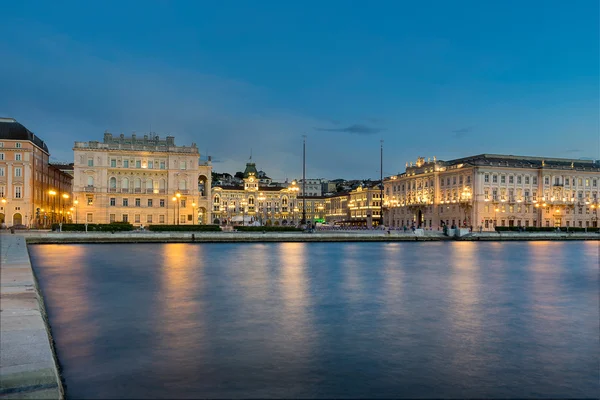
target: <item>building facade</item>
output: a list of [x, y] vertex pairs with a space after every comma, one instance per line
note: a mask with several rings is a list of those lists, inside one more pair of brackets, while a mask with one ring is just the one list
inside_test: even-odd
[[287, 187], [274, 187], [262, 185], [258, 177], [255, 163], [248, 162], [244, 171], [243, 185], [231, 186], [214, 186], [212, 193], [212, 207], [213, 223], [223, 225], [296, 225], [300, 222], [302, 210], [298, 204], [298, 194], [301, 188], [295, 181]]
[[72, 177], [58, 168], [49, 164], [49, 151], [46, 143], [37, 136], [15, 120], [10, 118], [0, 118], [0, 222], [8, 226], [21, 225], [31, 228], [49, 228], [53, 222], [67, 222], [71, 219], [72, 197]]
[[304, 196], [314, 196], [318, 197], [322, 196], [322, 183], [321, 179], [306, 179], [306, 183], [301, 179], [297, 181], [300, 187], [301, 193], [302, 195], [302, 190], [304, 190]]
[[[325, 222], [325, 198], [322, 196], [298, 196], [298, 209], [301, 217], [305, 210], [306, 216], [306, 220], [314, 223], [317, 222]], [[304, 210], [304, 203], [306, 203], [306, 206]]]
[[174, 136], [167, 136], [164, 140], [155, 135], [145, 135], [140, 139], [134, 134], [129, 137], [122, 135], [115, 137], [106, 131], [103, 141], [75, 142], [74, 149], [74, 183], [73, 194], [77, 221], [81, 223], [96, 223], [129, 222], [136, 226], [158, 224], [208, 224], [212, 219], [212, 211], [210, 206], [211, 192], [211, 176], [212, 168], [210, 159], [201, 162], [199, 150], [194, 142], [191, 146], [176, 146]]
[[325, 213], [327, 222], [345, 226], [355, 226], [371, 228], [380, 225], [382, 205], [383, 201], [380, 187], [378, 186], [359, 186], [353, 190], [336, 194], [325, 198]]
[[550, 227], [598, 227], [597, 211], [599, 206], [600, 162], [595, 161], [485, 154], [447, 161], [419, 158], [413, 163], [408, 164], [404, 173], [386, 178], [384, 182], [385, 193], [384, 212], [384, 223], [391, 227], [418, 226], [428, 229], [440, 229], [443, 225], [454, 226], [480, 227], [485, 230], [492, 230], [497, 226]]

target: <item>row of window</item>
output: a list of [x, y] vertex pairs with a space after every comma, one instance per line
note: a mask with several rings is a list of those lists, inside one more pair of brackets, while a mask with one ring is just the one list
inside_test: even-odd
[[[522, 184], [523, 180], [525, 184], [530, 184], [537, 185], [538, 181], [537, 176], [531, 176], [527, 175], [523, 176], [518, 174], [516, 177], [516, 184]], [[500, 177], [500, 183], [505, 184], [507, 176], [503, 174], [501, 175], [496, 174], [492, 174], [492, 183], [498, 183], [498, 177]], [[515, 175], [508, 175], [508, 184], [515, 184]], [[490, 174], [484, 174], [484, 182], [489, 184], [490, 180]]]
[[[14, 167], [13, 170], [13, 176], [16, 177], [22, 177], [23, 175], [23, 171], [22, 167]], [[0, 167], [0, 177], [4, 177], [6, 173], [5, 174], [5, 169], [4, 167]]]
[[[598, 180], [594, 178], [590, 180], [590, 178], [574, 178], [565, 177], [563, 183], [560, 177], [555, 177], [554, 184], [557, 185], [571, 186], [571, 182], [573, 186], [583, 186], [584, 182], [586, 187], [590, 187], [590, 182], [593, 188], [598, 186]], [[544, 179], [544, 184], [549, 186], [550, 182], [550, 176], [545, 176]]]
[[[16, 148], [22, 148], [22, 143], [18, 142], [16, 142], [15, 145]], [[0, 142], [0, 148], [3, 148], [4, 146], [4, 142]]]
[[[577, 178], [573, 177], [571, 178], [567, 177], [562, 180], [561, 177], [554, 177], [554, 183], [555, 185], [574, 186], [582, 186], [585, 184], [586, 187], [596, 187], [598, 186], [598, 180], [595, 178]], [[508, 175], [508, 184], [515, 184], [515, 177], [517, 185], [523, 183], [537, 185], [537, 176], [530, 177], [529, 175], [521, 176]], [[505, 175], [491, 174], [492, 183], [498, 183], [498, 177], [500, 177], [500, 183], [505, 185], [507, 176]], [[484, 183], [490, 183], [490, 174], [484, 174]], [[550, 185], [550, 176], [544, 176], [544, 185]]]
[[[152, 169], [157, 169], [164, 170], [167, 168], [166, 161], [160, 160], [149, 161], [144, 160], [134, 159], [129, 159], [119, 160], [112, 158], [109, 162], [111, 168], [115, 168], [119, 165], [120, 168]], [[179, 161], [179, 170], [186, 170], [188, 166], [188, 161]], [[90, 156], [87, 160], [87, 167], [94, 167], [94, 158]], [[81, 163], [83, 163], [84, 156], [81, 156]], [[175, 163], [174, 167], [177, 165]]]
[[[154, 207], [156, 203], [159, 207], [166, 207], [166, 199], [159, 199], [157, 203], [154, 200], [156, 199], [147, 199], [145, 206], [150, 207]], [[129, 198], [121, 198], [120, 201], [120, 206], [126, 207], [130, 206]], [[142, 198], [135, 198], [132, 206], [138, 207], [142, 207]], [[109, 206], [113, 207], [117, 206], [117, 198], [111, 197], [109, 200]], [[186, 199], [179, 199], [179, 208], [185, 208], [187, 203]]]
[[[14, 160], [17, 161], [22, 161], [22, 153], [15, 153], [15, 157]], [[5, 153], [0, 153], [0, 161], [4, 161], [5, 159]]]
[[[13, 186], [13, 198], [19, 199], [22, 198], [23, 189], [22, 186]], [[6, 187], [4, 186], [0, 186], [0, 198], [5, 198], [6, 196]]]

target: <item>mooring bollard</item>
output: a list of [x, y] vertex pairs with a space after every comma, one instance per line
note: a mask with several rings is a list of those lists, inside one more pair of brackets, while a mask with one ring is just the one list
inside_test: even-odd
[[196, 241], [195, 240], [195, 234], [192, 233], [192, 237], [191, 235], [192, 239], [192, 242]]

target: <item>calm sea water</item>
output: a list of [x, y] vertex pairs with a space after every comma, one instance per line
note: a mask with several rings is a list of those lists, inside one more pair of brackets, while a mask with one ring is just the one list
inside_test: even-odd
[[42, 288], [69, 398], [555, 398], [599, 397], [599, 242], [436, 243], [320, 243], [218, 244], [39, 245], [30, 247], [33, 264]]

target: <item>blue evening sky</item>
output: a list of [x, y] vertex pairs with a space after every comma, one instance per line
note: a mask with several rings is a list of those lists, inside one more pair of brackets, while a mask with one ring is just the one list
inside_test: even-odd
[[403, 171], [405, 163], [421, 156], [448, 159], [482, 153], [494, 153], [575, 158], [600, 158], [599, 107], [599, 2], [595, 0], [553, 1], [332, 1], [103, 1], [22, 1], [4, 2], [0, 27], [0, 115], [14, 117], [48, 142], [53, 158], [71, 162], [73, 141], [102, 140], [103, 132], [174, 134], [179, 145], [197, 143], [202, 154], [213, 155], [215, 172], [242, 170], [252, 148], [254, 162], [275, 179], [301, 177], [302, 133], [307, 135], [307, 176], [312, 177], [377, 178], [379, 174], [379, 140], [384, 139], [384, 175]]

